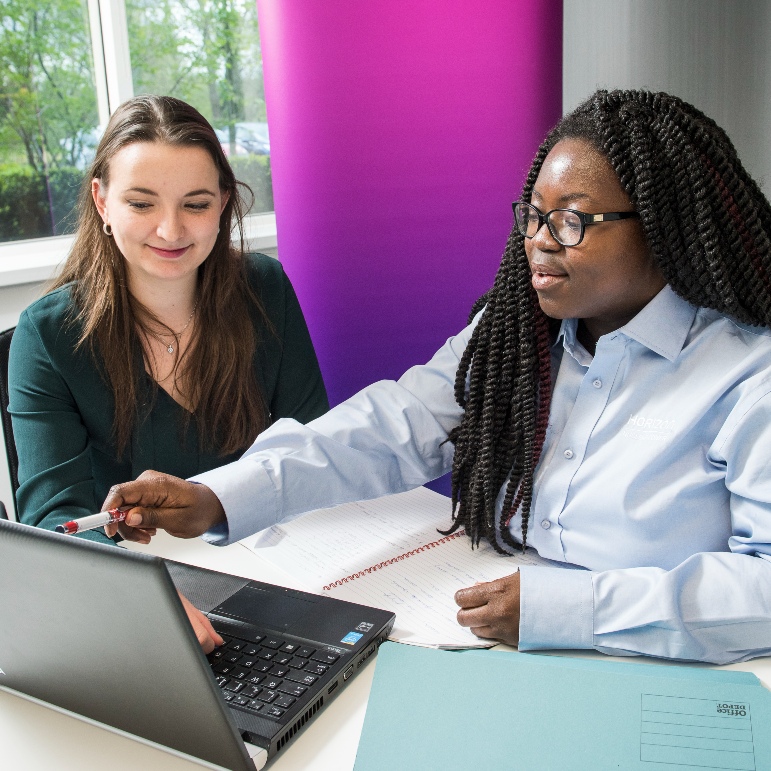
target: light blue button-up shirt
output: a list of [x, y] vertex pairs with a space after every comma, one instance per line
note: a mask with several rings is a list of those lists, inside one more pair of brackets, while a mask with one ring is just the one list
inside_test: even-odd
[[[642, 654], [723, 663], [771, 654], [771, 331], [745, 326], [715, 312], [690, 306], [666, 287], [626, 326], [599, 339], [594, 357], [576, 339], [577, 320], [565, 320], [553, 351], [555, 379], [549, 425], [537, 474], [527, 540], [544, 557], [588, 570], [521, 567], [520, 649], [591, 648], [615, 654]], [[206, 535], [213, 543], [226, 543], [314, 508], [406, 490], [439, 476], [451, 467], [452, 446], [444, 440], [463, 415], [454, 398], [455, 372], [474, 325], [447, 342], [427, 365], [411, 368], [399, 381], [374, 384], [306, 426], [283, 419], [261, 435], [241, 460], [195, 478], [213, 488], [225, 507], [228, 525]], [[511, 520], [512, 535], [519, 537], [521, 522], [518, 515]]]

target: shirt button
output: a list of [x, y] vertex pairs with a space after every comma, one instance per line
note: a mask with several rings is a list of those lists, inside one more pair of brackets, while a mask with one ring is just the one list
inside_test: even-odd
[[563, 454], [566, 459], [570, 459], [572, 458], [574, 454], [572, 450], [568, 449], [566, 449]]
[[602, 381], [599, 379], [595, 379], [592, 384], [594, 387], [598, 389], [602, 387]]
[[543, 529], [547, 530], [550, 529], [551, 525], [550, 521], [546, 519], [545, 519], [541, 521], [541, 525]]

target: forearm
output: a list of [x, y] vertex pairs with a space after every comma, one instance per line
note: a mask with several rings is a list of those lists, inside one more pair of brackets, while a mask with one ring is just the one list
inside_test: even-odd
[[[210, 534], [208, 540], [219, 543], [237, 540], [282, 520], [315, 509], [355, 500], [368, 499], [413, 488], [444, 473], [451, 465], [452, 445], [446, 441], [446, 432], [422, 405], [396, 383], [388, 381], [370, 387], [305, 427], [294, 421], [282, 420], [262, 434], [241, 460], [194, 478], [213, 489], [228, 515], [228, 532], [223, 541], [224, 530]], [[396, 422], [386, 418], [397, 409], [402, 419]]]
[[291, 420], [280, 421], [261, 434], [240, 460], [194, 478], [212, 489], [222, 503], [228, 520], [203, 537], [220, 545], [240, 539], [285, 519], [314, 509], [411, 489], [450, 470], [454, 448], [448, 440], [449, 432], [461, 420], [462, 410], [455, 400], [454, 385], [458, 363], [473, 329], [472, 325], [447, 342], [426, 365], [410, 368], [398, 382], [384, 380], [367, 388], [305, 426]]
[[[762, 557], [729, 553], [696, 554], [672, 570], [648, 567], [612, 570], [595, 573], [532, 568], [522, 568], [520, 648], [527, 650], [558, 647], [591, 648], [614, 655], [647, 655], [674, 659], [703, 661], [724, 664], [771, 654], [771, 561]], [[551, 573], [542, 582], [540, 574], [544, 569]]]

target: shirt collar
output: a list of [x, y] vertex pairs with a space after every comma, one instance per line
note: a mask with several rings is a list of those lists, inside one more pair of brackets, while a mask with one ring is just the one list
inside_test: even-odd
[[696, 315], [697, 308], [678, 296], [667, 284], [634, 318], [623, 327], [619, 331], [669, 360], [674, 361], [682, 350]]
[[553, 348], [555, 348], [561, 344], [565, 351], [577, 361], [581, 365], [585, 367], [589, 367], [593, 357], [578, 340], [577, 335], [577, 327], [578, 319], [563, 319], [559, 334]]
[[[672, 362], [677, 358], [684, 345], [697, 311], [695, 307], [677, 295], [667, 284], [631, 321], [611, 335], [622, 333]], [[556, 343], [562, 339], [562, 346], [581, 364], [587, 355], [591, 362], [591, 357], [577, 340], [577, 319], [564, 319]]]

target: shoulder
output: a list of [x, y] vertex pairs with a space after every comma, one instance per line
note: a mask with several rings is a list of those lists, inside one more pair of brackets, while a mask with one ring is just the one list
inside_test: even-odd
[[748, 401], [752, 402], [771, 393], [771, 330], [765, 327], [749, 325], [712, 309], [698, 308], [687, 345], [684, 349], [683, 370], [691, 381], [697, 374], [703, 384], [728, 400], [724, 403], [735, 405], [740, 413], [744, 410]]
[[296, 300], [292, 286], [279, 260], [261, 253], [252, 253], [245, 255], [246, 272], [249, 286], [261, 303], [264, 314], [277, 331], [283, 328], [287, 315], [292, 315]]
[[728, 346], [740, 351], [751, 352], [758, 355], [771, 354], [771, 329], [761, 326], [755, 326], [747, 324], [714, 310], [703, 308], [698, 308], [691, 331], [691, 337], [695, 339], [701, 335], [718, 337]]
[[279, 259], [264, 254], [256, 252], [245, 254], [244, 257], [247, 279], [252, 289], [262, 293], [268, 289], [286, 286], [288, 280]]
[[691, 367], [699, 363], [705, 372], [713, 372], [711, 378], [719, 378], [721, 382], [732, 383], [748, 393], [757, 384], [771, 382], [771, 330], [765, 327], [746, 324], [712, 310], [700, 308], [697, 312], [692, 331], [693, 353]]
[[729, 317], [726, 317], [728, 322], [736, 329], [736, 333], [749, 345], [756, 345], [764, 347], [771, 348], [771, 329], [761, 326], [754, 326], [740, 322]]
[[16, 377], [25, 380], [38, 378], [50, 384], [52, 377], [62, 377], [70, 383], [71, 389], [89, 379], [89, 374], [94, 368], [87, 351], [79, 348], [78, 344], [82, 328], [72, 296], [70, 286], [64, 286], [49, 293], [37, 300], [22, 312], [12, 338], [9, 365]]
[[64, 339], [70, 341], [77, 338], [77, 310], [72, 297], [71, 285], [65, 285], [45, 295], [34, 302], [25, 309], [20, 316], [16, 331], [13, 337], [13, 342], [17, 345], [33, 333], [44, 343], [55, 344], [57, 340]]
[[52, 291], [44, 295], [29, 305], [23, 312], [33, 318], [54, 317], [58, 320], [62, 320], [66, 317], [69, 317], [75, 308], [72, 295], [72, 285], [68, 284]]

